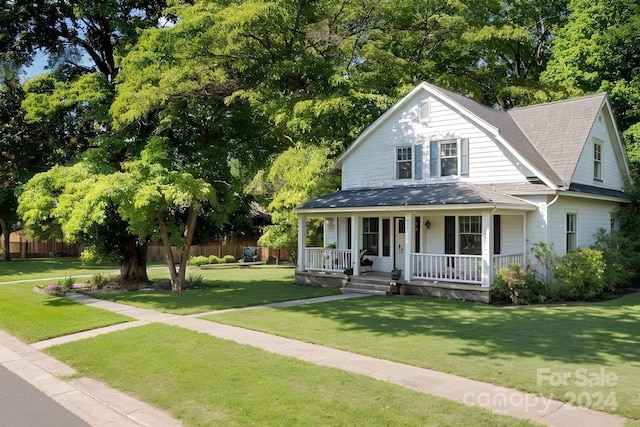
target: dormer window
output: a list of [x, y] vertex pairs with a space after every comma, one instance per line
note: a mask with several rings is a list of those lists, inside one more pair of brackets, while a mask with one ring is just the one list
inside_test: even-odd
[[418, 118], [419, 122], [424, 123], [429, 122], [431, 113], [430, 108], [430, 102], [427, 100], [423, 101], [422, 101], [419, 107]]

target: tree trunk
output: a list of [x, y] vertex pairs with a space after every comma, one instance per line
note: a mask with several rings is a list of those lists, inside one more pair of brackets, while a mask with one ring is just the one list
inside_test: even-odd
[[121, 245], [126, 254], [125, 258], [120, 264], [120, 275], [119, 282], [127, 286], [133, 286], [138, 287], [142, 284], [147, 284], [149, 281], [146, 268], [147, 262], [147, 243], [140, 244], [136, 236], [127, 236], [121, 240]]
[[2, 245], [4, 254], [3, 257], [4, 261], [11, 261], [10, 248], [10, 240], [11, 226], [6, 219], [0, 219], [0, 232], [4, 237], [4, 241]]
[[[189, 258], [190, 249], [197, 220], [197, 209], [193, 207], [189, 207], [188, 216], [183, 236], [184, 240], [183, 249], [179, 259], [177, 263], [172, 253], [166, 221], [162, 213], [158, 214], [158, 221], [162, 239], [166, 259], [171, 277], [172, 291], [179, 292], [186, 287], [186, 278], [187, 262]], [[178, 264], [177, 269], [176, 264]]]

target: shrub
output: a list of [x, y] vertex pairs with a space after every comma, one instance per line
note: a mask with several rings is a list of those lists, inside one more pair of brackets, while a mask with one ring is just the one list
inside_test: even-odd
[[186, 281], [186, 284], [185, 289], [202, 289], [207, 287], [207, 285], [204, 281], [204, 276], [200, 275], [195, 276], [190, 274]]
[[80, 255], [80, 259], [83, 265], [98, 265], [103, 263], [103, 259], [99, 256], [97, 254], [92, 248], [85, 248]]
[[57, 285], [66, 291], [67, 290], [72, 288], [76, 280], [71, 277], [65, 277], [65, 278], [58, 280]]
[[187, 261], [187, 265], [192, 266], [201, 266], [210, 263], [209, 258], [204, 256], [193, 256]]
[[222, 260], [225, 262], [223, 263], [235, 263], [236, 261], [235, 257], [232, 255], [225, 255]]
[[98, 274], [93, 275], [91, 279], [88, 282], [89, 286], [90, 284], [92, 290], [101, 289], [110, 282], [110, 278], [105, 276], [102, 274], [98, 273]]
[[605, 263], [603, 257], [603, 253], [599, 250], [579, 248], [566, 254], [556, 266], [556, 272], [554, 280], [559, 288], [571, 299], [592, 299], [602, 294], [605, 285], [604, 280]]
[[43, 289], [43, 293], [44, 292], [50, 295], [60, 296], [64, 296], [66, 293], [66, 289], [62, 287], [58, 284], [48, 284], [50, 285], [46, 285]]
[[212, 256], [208, 257], [208, 263], [211, 264], [219, 264], [223, 263], [223, 260], [218, 257], [214, 255], [210, 255]]
[[508, 268], [500, 269], [494, 283], [492, 290], [492, 296], [499, 300], [509, 300], [515, 304], [528, 304], [534, 302], [542, 302], [547, 300], [546, 286], [541, 281], [537, 280], [533, 270], [529, 268], [525, 269], [519, 264], [513, 264]]
[[618, 231], [610, 234], [601, 228], [595, 235], [595, 243], [591, 248], [602, 252], [605, 265], [604, 275], [605, 289], [611, 291], [628, 286], [638, 275], [637, 268], [640, 263], [639, 254], [633, 248], [632, 242]]

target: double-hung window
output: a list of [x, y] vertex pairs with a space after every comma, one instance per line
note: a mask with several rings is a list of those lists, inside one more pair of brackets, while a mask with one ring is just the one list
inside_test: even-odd
[[471, 255], [481, 255], [482, 251], [482, 216], [460, 216], [459, 221], [460, 249], [460, 253]]
[[577, 248], [577, 238], [576, 234], [577, 224], [577, 214], [573, 213], [566, 213], [566, 252], [572, 251]]
[[412, 146], [406, 147], [398, 147], [396, 150], [396, 161], [397, 179], [412, 179]]
[[420, 144], [417, 145], [396, 147], [396, 179], [401, 180], [411, 179], [418, 180], [422, 179], [423, 146]]
[[595, 139], [593, 141], [593, 179], [596, 181], [602, 181], [602, 141]]
[[469, 142], [467, 138], [461, 139], [434, 141], [430, 141], [430, 177], [469, 176]]
[[379, 236], [379, 218], [375, 217], [364, 217], [363, 220], [363, 249], [365, 249], [367, 254], [373, 256], [378, 256]]

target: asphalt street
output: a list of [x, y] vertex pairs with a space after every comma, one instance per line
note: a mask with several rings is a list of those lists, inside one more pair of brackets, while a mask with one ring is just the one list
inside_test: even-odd
[[0, 364], [0, 427], [88, 427], [89, 425], [33, 386]]

